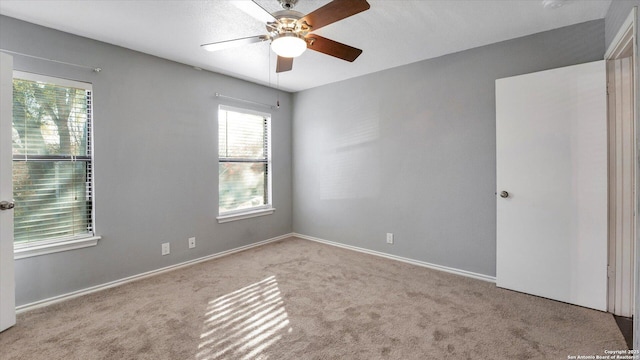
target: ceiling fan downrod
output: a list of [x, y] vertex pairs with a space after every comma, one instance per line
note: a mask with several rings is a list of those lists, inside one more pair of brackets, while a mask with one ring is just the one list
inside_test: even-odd
[[288, 10], [292, 10], [295, 6], [298, 1], [299, 0], [278, 0], [283, 9]]

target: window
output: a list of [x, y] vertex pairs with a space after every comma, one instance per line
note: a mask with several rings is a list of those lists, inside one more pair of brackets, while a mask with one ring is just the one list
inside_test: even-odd
[[13, 191], [15, 204], [14, 217], [14, 241], [17, 258], [37, 255], [93, 245], [97, 242], [94, 232], [92, 124], [92, 88], [91, 84], [14, 71], [13, 90], [12, 151], [13, 157]]
[[219, 222], [224, 222], [256, 216], [271, 214], [274, 210], [271, 205], [271, 168], [270, 145], [270, 115], [249, 110], [220, 106], [218, 115], [219, 173]]

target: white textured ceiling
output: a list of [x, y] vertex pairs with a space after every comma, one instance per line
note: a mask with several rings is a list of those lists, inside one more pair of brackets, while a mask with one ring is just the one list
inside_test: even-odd
[[[368, 10], [318, 30], [319, 35], [362, 49], [363, 53], [353, 64], [310, 50], [294, 60], [293, 70], [279, 75], [279, 80], [275, 74], [275, 55], [270, 51], [268, 42], [252, 44], [211, 53], [200, 49], [201, 44], [267, 33], [264, 25], [234, 5], [233, 1], [152, 0], [1, 0], [0, 14], [139, 51], [182, 63], [263, 84], [279, 85], [284, 90], [297, 91], [479, 46], [604, 17], [612, 0], [566, 0], [563, 7], [551, 10], [543, 8], [541, 0], [368, 0], [372, 7]], [[299, 0], [295, 10], [306, 14], [325, 4], [329, 0]], [[281, 10], [276, 0], [256, 0], [260, 5], [272, 12]]]

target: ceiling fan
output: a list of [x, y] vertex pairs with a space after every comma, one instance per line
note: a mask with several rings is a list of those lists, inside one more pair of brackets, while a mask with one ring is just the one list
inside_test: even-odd
[[[344, 60], [352, 62], [361, 54], [362, 50], [311, 33], [321, 28], [371, 8], [366, 0], [334, 0], [306, 15], [292, 9], [299, 0], [277, 0], [284, 9], [272, 14], [253, 0], [236, 2], [237, 5], [258, 18], [266, 22], [267, 34], [217, 42], [200, 45], [204, 50], [215, 51], [252, 43], [271, 41], [271, 48], [278, 55], [276, 69], [277, 73], [288, 71], [292, 69], [294, 58], [301, 55], [307, 49], [314, 50]], [[257, 8], [260, 14], [254, 13]]]

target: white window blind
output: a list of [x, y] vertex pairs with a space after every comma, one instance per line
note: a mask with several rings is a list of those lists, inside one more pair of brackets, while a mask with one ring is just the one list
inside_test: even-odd
[[13, 87], [13, 190], [16, 207], [14, 213], [14, 243], [24, 243], [58, 239], [63, 240], [93, 235], [92, 123], [92, 88], [90, 84], [26, 73], [16, 72], [14, 76]]
[[218, 119], [219, 131], [219, 208], [220, 214], [248, 211], [270, 207], [270, 182], [269, 127], [270, 115], [229, 107], [221, 106]]

